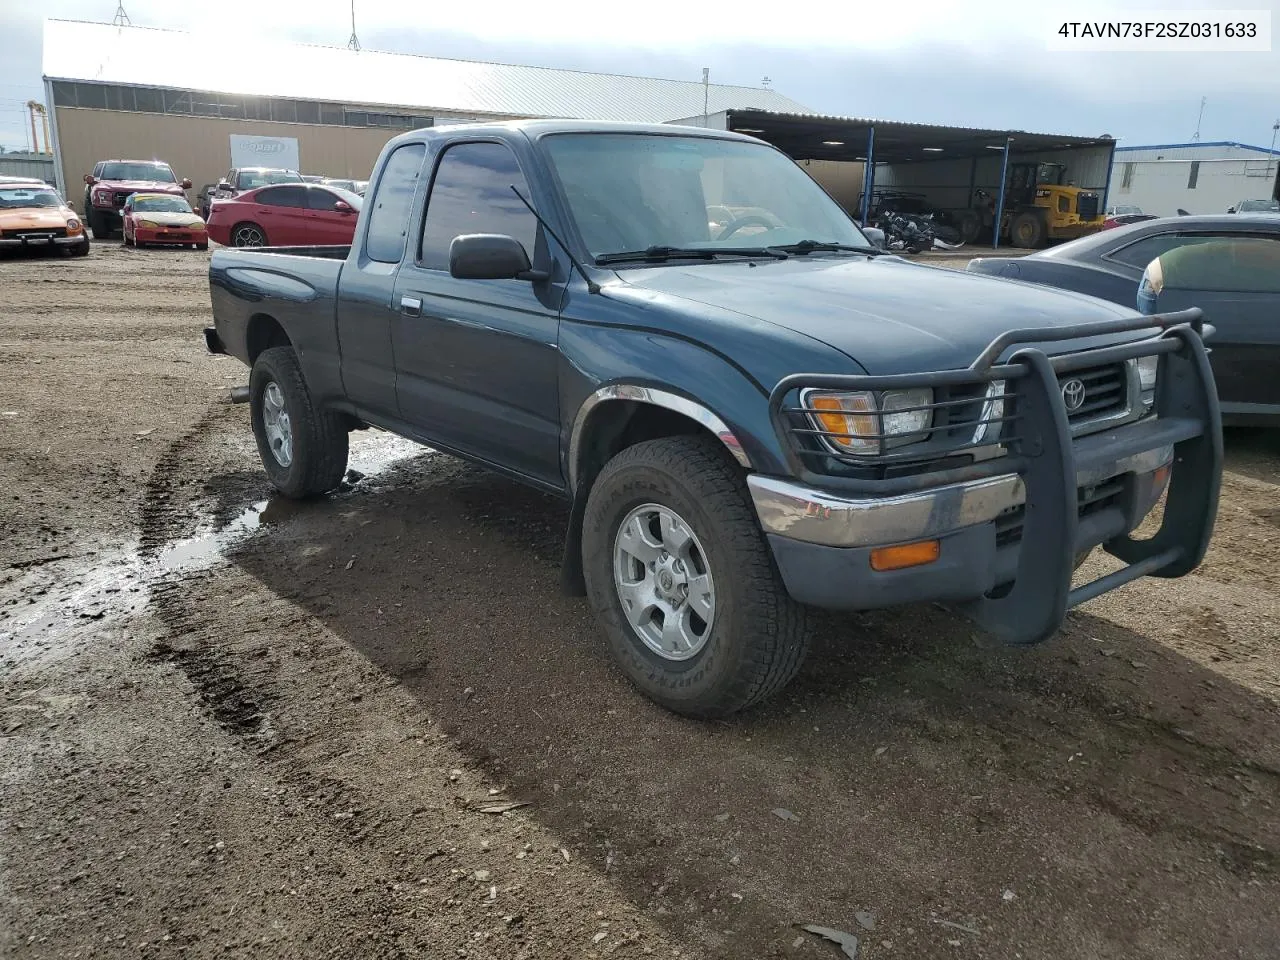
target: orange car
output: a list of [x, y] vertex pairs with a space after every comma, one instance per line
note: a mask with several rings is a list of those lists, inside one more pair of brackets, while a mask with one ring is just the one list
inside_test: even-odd
[[20, 248], [50, 250], [59, 250], [71, 256], [83, 256], [89, 252], [90, 241], [82, 223], [75, 213], [54, 188], [41, 181], [17, 181], [5, 179], [0, 181], [0, 250]]
[[185, 197], [156, 193], [135, 193], [128, 197], [122, 210], [123, 236], [125, 244], [140, 247], [147, 244], [188, 245], [204, 250], [208, 248], [209, 241], [205, 223], [192, 209]]

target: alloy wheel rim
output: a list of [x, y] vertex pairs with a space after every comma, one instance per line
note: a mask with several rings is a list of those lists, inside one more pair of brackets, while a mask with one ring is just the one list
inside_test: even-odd
[[264, 246], [263, 237], [260, 231], [255, 227], [241, 227], [236, 231], [235, 244], [242, 247], [255, 247]]
[[647, 503], [632, 509], [618, 527], [613, 550], [613, 577], [625, 619], [636, 636], [657, 656], [672, 661], [685, 661], [697, 655], [706, 645], [715, 621], [716, 603], [715, 587], [707, 555], [691, 526], [673, 510], [661, 504]]
[[286, 407], [282, 391], [273, 380], [267, 384], [263, 393], [263, 423], [269, 449], [277, 463], [286, 468], [292, 464], [292, 431], [290, 417]]

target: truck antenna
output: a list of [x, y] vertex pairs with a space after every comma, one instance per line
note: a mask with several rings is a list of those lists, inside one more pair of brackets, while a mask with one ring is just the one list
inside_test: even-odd
[[600, 285], [590, 277], [569, 248], [552, 229], [513, 183], [510, 188], [526, 207], [539, 223], [564, 251], [572, 264], [578, 271], [586, 282], [589, 294], [598, 294], [602, 291]]

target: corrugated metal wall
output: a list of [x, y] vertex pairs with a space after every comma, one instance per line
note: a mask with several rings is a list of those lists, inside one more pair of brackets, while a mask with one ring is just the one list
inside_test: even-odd
[[297, 138], [303, 173], [367, 179], [385, 142], [404, 131], [382, 128], [294, 124], [60, 107], [55, 107], [58, 143], [67, 184], [64, 189], [68, 200], [79, 210], [83, 202], [83, 176], [91, 172], [96, 161], [107, 159], [157, 159], [169, 163], [179, 178], [190, 178], [195, 189], [218, 180], [230, 169], [230, 134], [250, 134]]
[[[995, 196], [999, 191], [1002, 151], [992, 150], [975, 161], [968, 159], [940, 160], [878, 165], [875, 172], [874, 187], [877, 191], [891, 189], [923, 194], [930, 202], [944, 209], [963, 209], [970, 204], [970, 182], [972, 177], [974, 188], [984, 188]], [[1082, 188], [1102, 192], [1106, 185], [1111, 150], [1107, 145], [1069, 150], [1047, 151], [1028, 154], [1011, 154], [1009, 162], [1058, 162], [1067, 165], [1067, 179]]]
[[54, 160], [51, 155], [45, 155], [29, 153], [9, 153], [0, 155], [0, 175], [7, 176], [30, 177], [52, 183], [55, 178]]

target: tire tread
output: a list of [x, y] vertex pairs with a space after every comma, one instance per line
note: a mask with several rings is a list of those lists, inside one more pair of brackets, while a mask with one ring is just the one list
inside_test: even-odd
[[707, 717], [721, 717], [756, 704], [772, 696], [792, 680], [802, 665], [809, 645], [810, 625], [806, 608], [792, 600], [786, 590], [760, 525], [741, 469], [712, 437], [682, 435], [641, 442], [620, 452], [603, 468], [592, 490], [600, 488], [621, 471], [636, 468], [654, 468], [669, 475], [688, 488], [711, 513], [722, 520], [722, 549], [731, 556], [731, 565], [743, 580], [739, 587], [745, 619], [752, 626], [743, 633], [748, 645], [742, 667], [716, 703], [681, 708], [681, 712]]
[[[295, 352], [292, 347], [278, 346], [263, 350], [253, 365], [268, 371], [286, 394], [298, 397], [306, 411], [302, 423], [294, 424], [295, 437], [294, 448], [295, 457], [301, 457], [303, 470], [295, 485], [296, 490], [281, 491], [291, 496], [302, 497], [325, 493], [337, 487], [345, 474], [349, 455], [348, 431], [344, 420], [338, 415], [317, 411], [312, 401]], [[305, 443], [299, 443], [298, 431], [306, 429]]]

